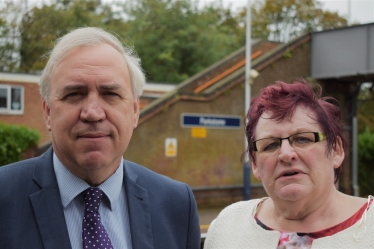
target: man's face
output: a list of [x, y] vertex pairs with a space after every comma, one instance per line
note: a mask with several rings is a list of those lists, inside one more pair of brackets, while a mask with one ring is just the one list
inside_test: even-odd
[[130, 76], [126, 63], [123, 57], [118, 51], [108, 44], [102, 44], [94, 46], [82, 46], [72, 49], [53, 70], [51, 81], [49, 106], [43, 101], [43, 111], [47, 128], [51, 132], [53, 148], [60, 161], [72, 172], [93, 185], [102, 183], [116, 170], [131, 138], [133, 130], [137, 125], [139, 114], [139, 99], [134, 100]]

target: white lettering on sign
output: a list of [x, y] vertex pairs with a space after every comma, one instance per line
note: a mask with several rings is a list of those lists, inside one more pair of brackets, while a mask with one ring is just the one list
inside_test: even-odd
[[202, 125], [220, 126], [225, 126], [226, 124], [226, 120], [223, 119], [209, 118], [200, 117], [199, 122]]

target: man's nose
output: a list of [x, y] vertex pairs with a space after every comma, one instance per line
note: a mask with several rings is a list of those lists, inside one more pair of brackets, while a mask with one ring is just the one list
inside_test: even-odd
[[103, 104], [99, 96], [92, 95], [88, 95], [86, 100], [83, 103], [83, 104], [80, 117], [83, 121], [94, 122], [100, 121], [104, 120], [106, 116], [103, 108]]

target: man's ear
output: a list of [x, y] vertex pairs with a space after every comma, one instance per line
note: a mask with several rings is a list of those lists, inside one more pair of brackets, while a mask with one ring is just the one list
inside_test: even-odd
[[50, 113], [50, 108], [46, 102], [47, 101], [43, 100], [42, 103], [43, 116], [45, 121], [46, 127], [49, 130], [47, 131], [51, 131]]
[[336, 143], [335, 147], [332, 152], [332, 157], [334, 165], [334, 168], [339, 168], [341, 165], [345, 157], [345, 154], [341, 138], [339, 137], [336, 138]]
[[138, 96], [134, 102], [134, 130], [137, 127], [139, 119], [140, 111], [140, 100]]
[[[256, 178], [256, 179], [261, 180], [261, 176], [259, 170], [259, 169], [256, 164], [255, 160], [253, 160], [251, 161], [252, 165], [253, 166], [251, 166], [253, 174]], [[255, 155], [253, 153], [255, 152], [252, 152], [252, 157], [255, 158]]]

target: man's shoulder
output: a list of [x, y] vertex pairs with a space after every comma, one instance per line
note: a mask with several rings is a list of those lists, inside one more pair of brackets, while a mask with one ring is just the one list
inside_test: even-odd
[[[22, 189], [26, 186], [30, 187], [29, 183], [32, 182], [34, 170], [34, 166], [37, 160], [36, 158], [32, 158], [34, 159], [29, 159], [10, 164], [0, 167], [0, 188], [3, 192], [0, 199], [3, 200], [9, 200], [9, 198], [16, 198], [14, 197], [10, 197], [10, 195], [14, 195], [14, 193], [27, 193]], [[21, 197], [18, 194], [17, 197]]]
[[23, 160], [6, 165], [0, 167], [0, 178], [6, 176], [4, 175], [13, 174], [19, 174], [23, 172], [28, 172], [28, 171], [33, 169], [37, 163], [41, 163], [43, 164], [52, 162], [52, 152], [53, 154], [52, 148], [49, 148], [46, 152], [41, 155], [37, 157], [32, 158]]
[[155, 172], [143, 166], [133, 162], [126, 160], [124, 160], [124, 164], [126, 169], [126, 172], [131, 174], [135, 173], [137, 177], [137, 182], [149, 184], [154, 184], [161, 185], [167, 187], [174, 186], [172, 187], [177, 187], [177, 186], [185, 188], [187, 184], [177, 181], [166, 176]]
[[13, 163], [6, 165], [0, 167], [0, 178], [9, 176], [9, 174], [17, 174], [22, 172], [26, 172], [31, 169], [29, 168], [34, 166], [37, 160], [37, 158], [30, 158], [32, 159], [28, 159]]

